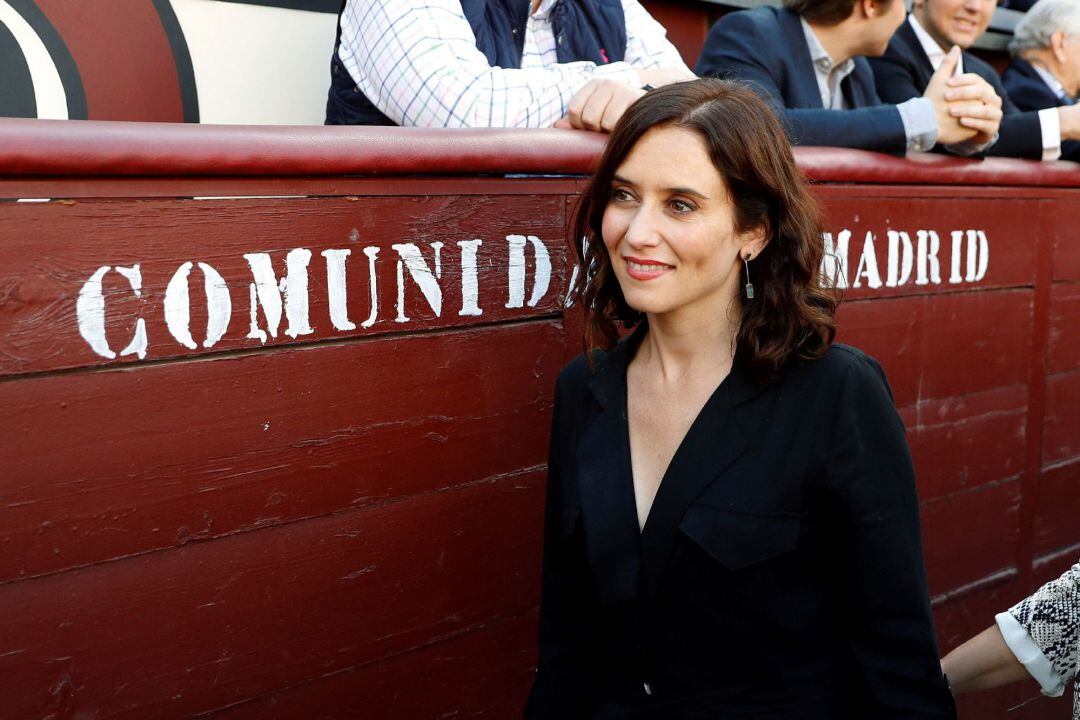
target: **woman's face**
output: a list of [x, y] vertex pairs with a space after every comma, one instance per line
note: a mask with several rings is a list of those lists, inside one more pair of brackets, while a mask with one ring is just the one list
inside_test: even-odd
[[707, 146], [698, 133], [680, 128], [661, 126], [645, 133], [615, 172], [602, 225], [603, 240], [626, 302], [631, 308], [650, 315], [702, 313], [704, 318], [714, 318], [725, 312], [737, 294], [742, 263], [739, 252], [746, 244], [756, 257], [762, 246], [761, 232], [737, 233], [727, 185], [711, 161]]

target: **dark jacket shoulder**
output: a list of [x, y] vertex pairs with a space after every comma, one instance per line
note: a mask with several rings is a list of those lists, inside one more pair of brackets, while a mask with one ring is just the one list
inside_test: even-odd
[[[783, 43], [783, 34], [780, 19], [780, 9], [766, 6], [731, 12], [723, 16], [710, 29], [694, 71], [700, 76], [713, 76], [733, 80], [743, 80], [732, 61], [736, 59], [748, 61], [767, 69], [772, 74], [777, 73], [779, 57], [775, 45]], [[785, 48], [788, 53], [797, 53], [800, 48]]]
[[1014, 58], [1002, 75], [1002, 81], [1011, 99], [1022, 111], [1030, 111], [1056, 107], [1062, 104], [1060, 100], [1046, 83], [1041, 78], [1029, 62], [1021, 58]]
[[780, 26], [781, 8], [769, 6], [759, 6], [759, 7], [731, 12], [721, 17], [714, 26], [714, 28], [729, 29], [738, 29], [742, 31], [754, 32], [772, 39], [776, 39], [775, 32]]
[[823, 377], [841, 376], [855, 366], [878, 366], [876, 360], [866, 353], [858, 348], [840, 343], [833, 343], [821, 357], [813, 360], [793, 362], [795, 372], [811, 373]]
[[835, 396], [841, 394], [865, 392], [872, 390], [876, 393], [882, 391], [892, 402], [892, 394], [884, 371], [876, 359], [859, 349], [848, 345], [833, 343], [822, 357], [809, 361], [794, 362], [787, 374], [789, 381], [806, 387], [815, 388], [827, 395]]

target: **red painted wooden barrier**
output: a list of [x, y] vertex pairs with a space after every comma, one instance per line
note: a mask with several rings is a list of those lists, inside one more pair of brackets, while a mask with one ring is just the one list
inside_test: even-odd
[[[547, 425], [555, 374], [580, 347], [575, 312], [561, 310], [569, 278], [567, 219], [586, 172], [603, 138], [564, 131], [435, 132], [353, 128], [258, 129], [0, 120], [0, 626], [0, 718], [343, 718], [514, 717], [522, 707], [533, 665]], [[882, 360], [907, 427], [919, 475], [927, 562], [943, 651], [991, 623], [993, 615], [1080, 557], [1080, 247], [1072, 235], [1080, 173], [1067, 164], [892, 157], [810, 148], [797, 155], [830, 211], [830, 242], [846, 260], [839, 336]], [[1051, 718], [1068, 713], [1064, 701], [1037, 700], [1010, 714], [1006, 709], [1038, 694], [1032, 683], [965, 699], [962, 718]]]

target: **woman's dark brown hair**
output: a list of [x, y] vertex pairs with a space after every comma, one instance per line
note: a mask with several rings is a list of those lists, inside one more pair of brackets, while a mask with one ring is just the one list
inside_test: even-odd
[[614, 129], [591, 181], [580, 200], [574, 222], [574, 237], [586, 241], [578, 249], [584, 283], [576, 289], [575, 298], [585, 310], [585, 350], [613, 348], [619, 335], [616, 323], [633, 328], [644, 316], [626, 304], [602, 239], [602, 220], [610, 197], [612, 177], [643, 134], [656, 127], [677, 127], [699, 133], [709, 149], [710, 158], [728, 187], [739, 232], [764, 227], [769, 241], [762, 252], [751, 261], [749, 273], [755, 289], [754, 299], [744, 301], [734, 352], [752, 380], [763, 384], [774, 381], [782, 367], [793, 358], [809, 360], [823, 355], [835, 336], [834, 315], [839, 299], [835, 291], [821, 286], [820, 270], [823, 253], [823, 214], [794, 160], [788, 140], [777, 118], [759, 97], [744, 86], [716, 79], [706, 78], [664, 86], [650, 92], [630, 106]]

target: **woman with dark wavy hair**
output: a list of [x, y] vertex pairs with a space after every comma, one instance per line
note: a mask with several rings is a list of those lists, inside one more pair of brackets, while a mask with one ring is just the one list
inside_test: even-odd
[[[821, 282], [822, 214], [795, 163], [781, 124], [751, 90], [718, 80], [702, 79], [653, 90], [629, 108], [615, 129], [576, 216], [576, 237], [585, 237], [581, 263], [585, 281], [576, 298], [585, 313], [586, 354], [571, 363], [558, 378], [550, 453], [540, 625], [540, 661], [525, 716], [540, 718], [753, 718], [757, 720], [874, 720], [954, 717], [952, 699], [940, 671], [921, 549], [915, 483], [904, 431], [879, 364], [855, 348], [832, 344], [837, 296]], [[620, 324], [634, 332], [620, 342]]]

